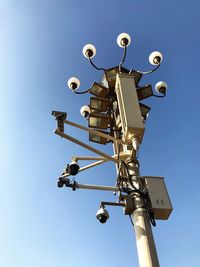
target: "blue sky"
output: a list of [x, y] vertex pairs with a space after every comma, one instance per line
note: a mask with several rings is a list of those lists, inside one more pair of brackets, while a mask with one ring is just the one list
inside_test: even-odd
[[[1, 117], [0, 160], [1, 164], [0, 175], [0, 209], [1, 213], [0, 228], [0, 267], [18, 267], [115, 266], [138, 266], [134, 233], [128, 217], [123, 215], [121, 208], [109, 208], [110, 220], [103, 226], [96, 220], [95, 215], [101, 201], [115, 201], [114, 196], [110, 193], [79, 190], [75, 192], [65, 188], [61, 189], [56, 187], [56, 180], [73, 155], [89, 155], [87, 151], [53, 134], [55, 123], [51, 115], [51, 110], [62, 110], [68, 112], [68, 119], [86, 125], [79, 112], [81, 106], [89, 103], [89, 95], [78, 96], [71, 93], [65, 85], [68, 78], [75, 75], [81, 79], [81, 89], [88, 89], [93, 82], [101, 79], [101, 73], [92, 69], [82, 54], [82, 47], [87, 43], [93, 43], [98, 50], [94, 62], [106, 68], [117, 65], [121, 58], [122, 52], [116, 44], [118, 33], [127, 32], [132, 36], [132, 43], [128, 50], [125, 67], [143, 70], [149, 69], [148, 56], [154, 50], [162, 51], [164, 58], [161, 68], [154, 74], [143, 78], [141, 84], [151, 83], [153, 87], [158, 80], [167, 81], [169, 88], [167, 97], [161, 100], [152, 98], [144, 102], [152, 107], [146, 126], [146, 130], [140, 152], [141, 175], [164, 176], [172, 202], [174, 210], [168, 221], [157, 221], [157, 227], [153, 229], [161, 267], [200, 267], [199, 244], [199, 230], [200, 218], [198, 206], [200, 200], [199, 187], [199, 138], [200, 134], [199, 119], [199, 99], [200, 95], [198, 86], [200, 45], [200, 33], [198, 29], [200, 24], [200, 4], [198, 0], [182, 1], [135, 0], [129, 1], [112, 0], [108, 1], [74, 0], [63, 1], [43, 0], [28, 1], [22, 0], [0, 0], [0, 113]], [[116, 176], [115, 169], [112, 163], [103, 165], [79, 174], [76, 179], [81, 183], [88, 183], [114, 185]], [[87, 142], [87, 134], [66, 127], [66, 131]], [[101, 147], [106, 152], [112, 154], [112, 146]]]

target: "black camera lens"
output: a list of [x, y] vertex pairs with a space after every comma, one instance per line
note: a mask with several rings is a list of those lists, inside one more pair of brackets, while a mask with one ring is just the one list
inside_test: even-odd
[[71, 164], [69, 168], [69, 169], [71, 175], [75, 175], [78, 174], [79, 168], [80, 167], [76, 164]]

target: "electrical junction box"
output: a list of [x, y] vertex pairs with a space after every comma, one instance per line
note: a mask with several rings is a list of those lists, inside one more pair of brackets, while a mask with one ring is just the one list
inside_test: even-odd
[[159, 219], [164, 220], [168, 219], [171, 213], [173, 208], [172, 207], [170, 200], [165, 184], [164, 179], [163, 177], [159, 177], [145, 176], [144, 179], [145, 187], [148, 192], [151, 202], [152, 210], [154, 214], [155, 219]]
[[137, 138], [141, 144], [144, 132], [144, 125], [142, 117], [139, 103], [133, 74], [118, 73], [116, 81], [115, 88], [121, 121], [123, 136], [122, 135], [123, 141], [130, 144], [133, 138]]

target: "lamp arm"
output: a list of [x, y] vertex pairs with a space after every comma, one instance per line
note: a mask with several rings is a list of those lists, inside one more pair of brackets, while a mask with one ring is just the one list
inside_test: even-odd
[[90, 90], [90, 88], [86, 90], [81, 92], [78, 92], [74, 90], [72, 91], [76, 94], [84, 94], [89, 92]]
[[119, 65], [119, 70], [121, 73], [121, 69], [122, 65], [124, 62], [126, 58], [127, 47], [125, 44], [124, 49], [123, 57]]
[[149, 74], [153, 73], [155, 71], [159, 68], [161, 64], [159, 64], [156, 66], [157, 67], [152, 70], [146, 71], [138, 71], [137, 69], [137, 72], [143, 74], [141, 75]]
[[162, 98], [166, 96], [166, 94], [162, 95], [157, 95], [153, 94], [153, 96], [158, 98]]
[[88, 57], [88, 59], [90, 63], [95, 69], [105, 71], [107, 70], [104, 68], [100, 68], [98, 67], [92, 62], [91, 57]]

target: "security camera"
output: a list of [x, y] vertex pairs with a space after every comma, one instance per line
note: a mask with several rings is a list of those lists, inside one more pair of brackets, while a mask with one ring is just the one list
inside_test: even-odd
[[82, 52], [83, 52], [84, 57], [89, 58], [93, 58], [96, 54], [96, 49], [94, 45], [90, 44], [86, 44], [83, 48]]
[[162, 81], [158, 81], [160, 82], [156, 83], [155, 88], [156, 92], [161, 94], [166, 95], [166, 91], [168, 87], [166, 83]]
[[57, 182], [57, 186], [60, 188], [64, 186], [64, 185], [67, 186], [70, 184], [70, 179], [68, 178], [59, 177], [58, 181]]
[[78, 163], [76, 162], [78, 161], [72, 161], [68, 168], [68, 170], [71, 176], [72, 174], [73, 176], [78, 174], [79, 170], [79, 168], [80, 168]]
[[88, 119], [89, 115], [91, 112], [91, 111], [89, 106], [85, 105], [86, 106], [82, 106], [80, 110], [80, 114], [86, 119]]
[[66, 112], [56, 111], [52, 111], [52, 114], [55, 118], [56, 120], [58, 117], [63, 119], [64, 121], [66, 119], [67, 115], [67, 113]]
[[52, 115], [54, 116], [57, 121], [57, 127], [59, 131], [64, 132], [64, 120], [66, 120], [67, 114], [67, 113], [59, 111], [52, 111]]
[[129, 46], [131, 42], [131, 38], [129, 34], [125, 33], [121, 33], [117, 38], [117, 45], [118, 43], [119, 47], [124, 48], [125, 46], [127, 47]]
[[79, 79], [75, 77], [71, 77], [68, 81], [68, 87], [73, 91], [77, 90], [80, 86], [80, 80]]
[[161, 64], [162, 60], [163, 60], [163, 56], [162, 53], [158, 52], [159, 51], [156, 51], [152, 52], [149, 56], [149, 62], [153, 65], [157, 65]]
[[96, 216], [97, 220], [98, 219], [100, 223], [105, 223], [109, 218], [109, 214], [107, 210], [103, 207], [102, 207], [97, 211]]

